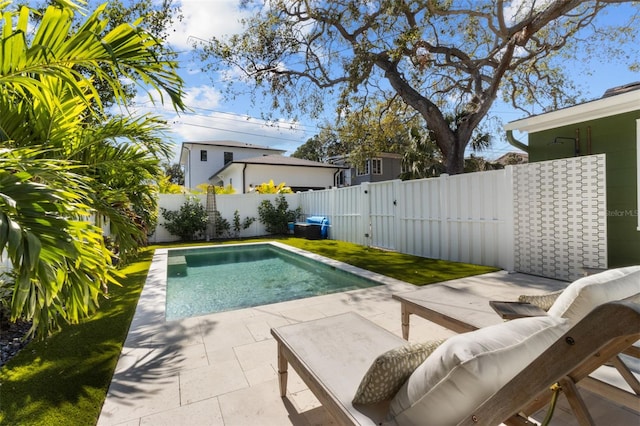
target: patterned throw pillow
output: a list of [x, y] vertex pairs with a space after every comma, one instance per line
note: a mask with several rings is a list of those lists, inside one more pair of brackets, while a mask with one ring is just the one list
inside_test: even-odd
[[357, 390], [353, 400], [353, 404], [372, 404], [392, 398], [402, 386], [412, 373], [444, 340], [438, 340], [423, 343], [409, 344], [388, 351], [377, 357], [363, 378]]
[[558, 291], [544, 294], [536, 295], [520, 295], [517, 301], [524, 303], [529, 303], [538, 307], [546, 311], [548, 311], [558, 297], [564, 290], [560, 290]]

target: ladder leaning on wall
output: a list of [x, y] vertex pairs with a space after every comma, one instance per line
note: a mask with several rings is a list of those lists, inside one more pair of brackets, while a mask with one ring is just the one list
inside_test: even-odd
[[215, 189], [215, 185], [210, 185], [207, 187], [206, 210], [208, 217], [207, 235], [206, 236], [207, 241], [215, 238], [217, 233], [216, 226], [216, 213], [217, 209]]

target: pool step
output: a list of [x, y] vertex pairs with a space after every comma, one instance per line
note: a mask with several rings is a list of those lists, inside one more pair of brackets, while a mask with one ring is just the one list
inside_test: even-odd
[[168, 259], [168, 276], [187, 276], [187, 264], [185, 256], [169, 256]]

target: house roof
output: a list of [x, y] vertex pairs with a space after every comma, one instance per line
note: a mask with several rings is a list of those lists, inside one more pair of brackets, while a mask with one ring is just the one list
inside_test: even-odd
[[616, 115], [637, 110], [640, 110], [640, 85], [628, 85], [631, 89], [618, 94], [609, 94], [617, 92], [611, 89], [607, 91], [607, 95], [601, 98], [573, 106], [542, 114], [537, 115], [507, 123], [504, 127], [506, 131], [517, 130], [532, 133], [578, 123]]
[[266, 146], [230, 140], [216, 140], [214, 141], [199, 141], [183, 142], [183, 146], [186, 145], [204, 145], [213, 146], [228, 147], [239, 148], [258, 149], [284, 153], [286, 150], [277, 149]]
[[332, 164], [317, 162], [298, 158], [279, 155], [268, 155], [266, 156], [262, 156], [238, 160], [237, 163], [256, 164], [262, 164], [279, 165], [294, 166], [315, 167], [338, 168], [340, 167]]
[[216, 172], [210, 177], [210, 179], [219, 174], [224, 170], [234, 165], [245, 164], [266, 165], [270, 165], [294, 167], [307, 167], [326, 168], [337, 169], [346, 168], [348, 167], [332, 164], [316, 162], [298, 158], [279, 155], [266, 155], [264, 156], [260, 156], [236, 160], [232, 161]]

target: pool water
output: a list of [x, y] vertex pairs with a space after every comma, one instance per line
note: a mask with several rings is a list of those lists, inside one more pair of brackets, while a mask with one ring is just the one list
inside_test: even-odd
[[169, 251], [166, 296], [166, 320], [171, 320], [267, 304], [380, 285], [381, 284], [269, 244], [253, 244], [241, 246], [173, 250]]

